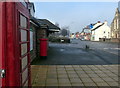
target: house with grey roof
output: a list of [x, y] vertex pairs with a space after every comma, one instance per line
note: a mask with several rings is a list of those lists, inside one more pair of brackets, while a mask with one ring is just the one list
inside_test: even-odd
[[40, 43], [39, 39], [42, 38], [48, 38], [49, 34], [56, 32], [59, 32], [60, 28], [53, 24], [53, 23], [46, 19], [39, 19], [34, 17], [35, 10], [34, 3], [29, 2], [29, 6], [30, 20], [30, 46], [31, 54], [30, 52], [31, 58], [31, 62], [34, 58], [39, 57], [40, 48], [39, 50]]
[[101, 38], [108, 39], [112, 38], [110, 36], [110, 28], [107, 23], [107, 21], [106, 21], [103, 23], [102, 24], [99, 20], [98, 23], [95, 24], [91, 30], [91, 41], [100, 41]]

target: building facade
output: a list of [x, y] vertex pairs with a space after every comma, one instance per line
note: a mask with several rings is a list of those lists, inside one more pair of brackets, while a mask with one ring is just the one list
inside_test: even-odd
[[120, 39], [120, 12], [118, 8], [117, 7], [115, 14], [115, 16], [111, 24], [111, 36], [112, 40], [119, 39]]
[[36, 30], [38, 29], [39, 25], [37, 24], [33, 21], [32, 22], [32, 17], [34, 17], [35, 11], [34, 3], [29, 2], [28, 7], [29, 5], [28, 10], [29, 8], [30, 20], [30, 54], [31, 62], [35, 59], [37, 55], [35, 54], [37, 53], [36, 46]]
[[100, 41], [101, 38], [108, 39], [112, 38], [110, 36], [110, 28], [107, 24], [107, 21], [106, 21], [103, 23], [99, 22], [95, 24], [91, 30], [91, 41]]

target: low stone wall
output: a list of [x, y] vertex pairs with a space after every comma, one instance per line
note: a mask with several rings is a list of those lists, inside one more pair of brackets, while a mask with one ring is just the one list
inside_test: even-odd
[[120, 43], [120, 38], [113, 38], [112, 37], [111, 42], [115, 42]]
[[49, 41], [51, 42], [60, 43], [70, 43], [70, 39], [65, 37], [49, 37]]
[[120, 38], [100, 38], [99, 41], [102, 42], [113, 42], [120, 43]]

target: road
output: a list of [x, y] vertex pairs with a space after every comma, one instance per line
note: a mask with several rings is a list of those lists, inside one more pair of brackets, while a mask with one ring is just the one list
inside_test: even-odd
[[97, 42], [85, 41], [75, 40], [75, 39], [71, 41], [74, 45], [74, 43], [77, 44], [73, 47], [76, 47], [85, 48], [85, 45], [89, 45], [87, 46], [91, 47], [89, 48], [94, 50], [99, 49], [113, 54], [119, 55], [119, 53], [118, 53], [120, 50], [120, 45], [117, 43], [113, 43], [101, 42]]
[[[76, 39], [70, 41], [72, 42], [69, 44], [53, 43], [49, 43], [49, 46], [48, 55], [47, 59], [39, 59], [39, 58], [33, 61], [32, 64], [39, 65], [99, 65], [118, 64], [118, 59], [120, 59], [120, 56], [118, 56], [118, 50], [119, 52], [118, 44], [114, 43], [95, 42], [87, 41], [74, 40]], [[86, 49], [85, 46], [88, 45], [89, 47], [89, 49]]]

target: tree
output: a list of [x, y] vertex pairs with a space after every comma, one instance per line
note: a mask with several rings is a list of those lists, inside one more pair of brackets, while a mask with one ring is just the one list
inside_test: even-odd
[[67, 30], [70, 28], [67, 26], [63, 27], [62, 26], [61, 35], [66, 36], [68, 35], [69, 37], [69, 32], [71, 31]]
[[76, 35], [80, 33], [78, 32], [75, 33]]
[[66, 36], [67, 34], [67, 30], [66, 29], [62, 29], [61, 31], [61, 35]]

